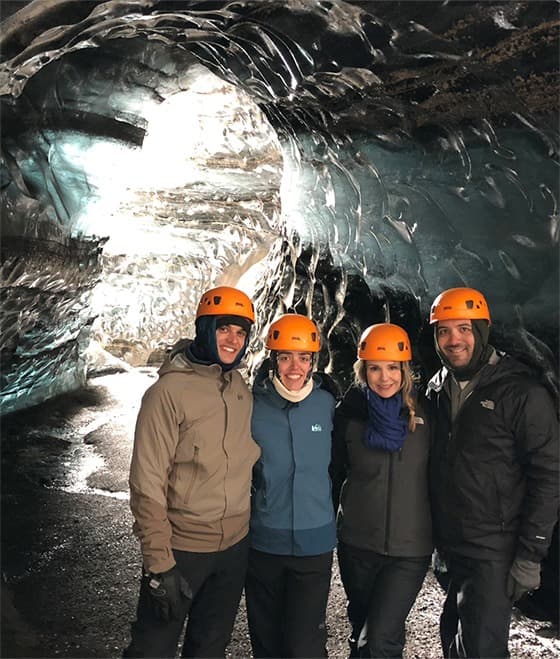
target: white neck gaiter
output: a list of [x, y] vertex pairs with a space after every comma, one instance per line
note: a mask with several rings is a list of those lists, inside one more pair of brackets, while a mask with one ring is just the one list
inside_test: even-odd
[[302, 401], [310, 394], [313, 389], [313, 381], [312, 376], [299, 391], [292, 391], [286, 388], [275, 373], [271, 377], [272, 384], [280, 396], [293, 403], [297, 403]]

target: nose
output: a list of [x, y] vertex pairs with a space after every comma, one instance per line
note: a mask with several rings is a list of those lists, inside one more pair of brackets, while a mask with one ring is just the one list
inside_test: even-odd
[[450, 343], [454, 343], [459, 342], [460, 338], [460, 334], [458, 330], [454, 328], [452, 328], [448, 336], [449, 341]]
[[226, 338], [230, 343], [236, 344], [236, 345], [240, 343], [241, 339], [241, 338], [236, 331], [230, 328], [229, 327]]
[[288, 357], [288, 361], [287, 365], [289, 372], [299, 372], [305, 367], [301, 360], [299, 356], [291, 353]]

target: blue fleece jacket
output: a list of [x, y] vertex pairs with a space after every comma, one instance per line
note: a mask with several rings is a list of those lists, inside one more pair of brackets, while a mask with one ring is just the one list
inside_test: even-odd
[[252, 436], [261, 448], [261, 457], [254, 468], [250, 528], [251, 547], [260, 551], [276, 554], [299, 556], [315, 555], [331, 551], [336, 543], [336, 531], [329, 471], [335, 398], [322, 387], [319, 379], [314, 380], [313, 391], [300, 403], [291, 403], [278, 394], [267, 376], [254, 385], [254, 405], [252, 419]]

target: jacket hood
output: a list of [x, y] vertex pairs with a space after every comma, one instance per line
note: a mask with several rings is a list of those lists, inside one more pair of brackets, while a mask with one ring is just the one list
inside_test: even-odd
[[169, 373], [176, 372], [186, 373], [187, 372], [208, 373], [210, 369], [218, 373], [222, 372], [221, 367], [217, 364], [203, 365], [189, 360], [186, 353], [186, 349], [191, 345], [192, 339], [180, 339], [171, 349], [162, 365], [158, 371], [158, 375], [161, 377]]
[[[479, 379], [476, 386], [485, 386], [491, 383], [497, 382], [504, 378], [509, 378], [518, 376], [535, 378], [535, 373], [531, 368], [513, 357], [502, 352], [494, 350], [490, 359], [491, 361], [484, 366], [479, 373]], [[426, 395], [429, 399], [432, 391], [438, 393], [443, 389], [446, 380], [450, 372], [446, 367], [442, 367], [430, 380], [427, 386]], [[491, 363], [494, 355], [497, 357], [497, 361]]]
[[263, 386], [265, 381], [268, 377], [270, 371], [272, 367], [270, 358], [266, 358], [261, 364], [256, 372], [255, 377], [253, 388], [254, 390], [259, 388]]
[[345, 394], [342, 401], [337, 408], [337, 414], [342, 417], [346, 417], [352, 419], [359, 419], [368, 420], [368, 415], [367, 398], [365, 392], [365, 388], [356, 385], [352, 385]]

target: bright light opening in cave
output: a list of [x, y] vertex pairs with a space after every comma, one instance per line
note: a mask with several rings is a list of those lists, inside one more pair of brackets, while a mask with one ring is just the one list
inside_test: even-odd
[[238, 285], [251, 295], [274, 264], [269, 263], [272, 243], [280, 238], [280, 190], [284, 167], [281, 147], [277, 136], [266, 117], [248, 95], [197, 64], [190, 67], [182, 83], [186, 90], [144, 109], [148, 125], [142, 148], [124, 150], [120, 153], [102, 145], [89, 151], [90, 157], [96, 155], [97, 170], [109, 174], [100, 188], [99, 200], [81, 220], [81, 227], [89, 226], [89, 233], [110, 236], [104, 250], [103, 277], [94, 294], [94, 305], [98, 318], [94, 326], [94, 338], [113, 354], [135, 365], [146, 363], [153, 351], [193, 332], [193, 313], [200, 294], [208, 287], [221, 284]]

